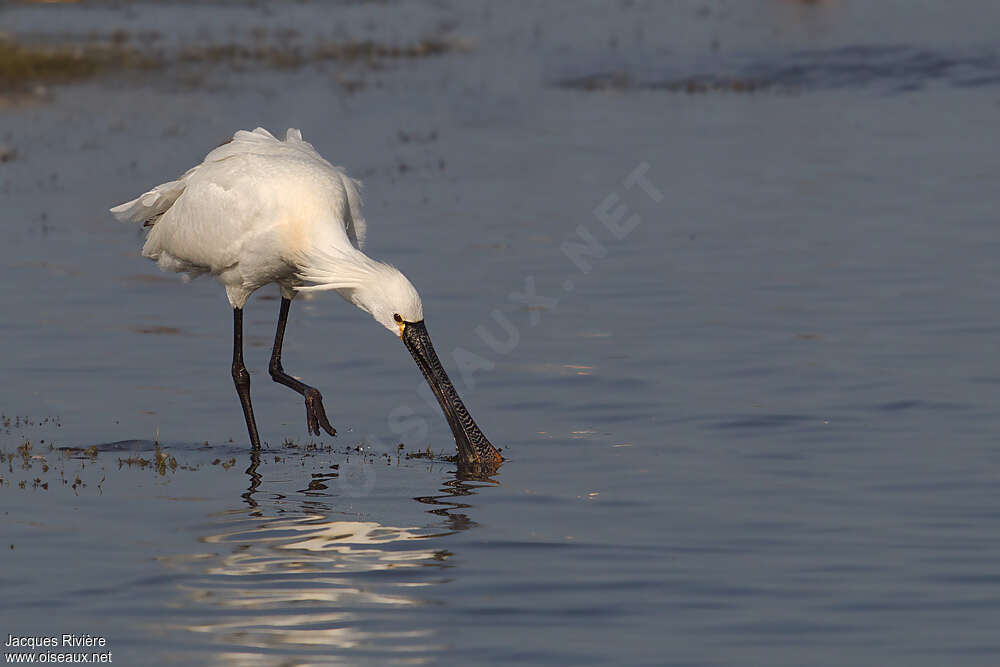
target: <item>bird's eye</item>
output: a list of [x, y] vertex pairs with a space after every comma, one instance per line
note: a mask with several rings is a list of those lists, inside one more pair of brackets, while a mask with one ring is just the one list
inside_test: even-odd
[[403, 322], [403, 318], [397, 313], [396, 312], [393, 316], [394, 320], [398, 323], [402, 323]]

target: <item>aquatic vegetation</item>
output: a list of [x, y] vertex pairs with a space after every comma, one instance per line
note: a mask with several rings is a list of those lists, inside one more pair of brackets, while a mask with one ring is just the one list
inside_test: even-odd
[[48, 416], [50, 417], [32, 418], [30, 416], [10, 415], [0, 415], [0, 425], [8, 435], [13, 430], [30, 427], [38, 427], [50, 426], [62, 427], [57, 417]]
[[21, 90], [43, 83], [64, 83], [88, 78], [102, 71], [113, 69], [141, 69], [158, 67], [162, 64], [155, 59], [126, 44], [124, 40], [113, 39], [75, 44], [48, 44], [29, 41], [20, 41], [9, 36], [0, 35], [0, 90]]
[[415, 59], [435, 56], [467, 48], [455, 40], [431, 39], [424, 39], [412, 44], [404, 45], [386, 45], [369, 40], [339, 43], [321, 43], [312, 50], [312, 59], [319, 60], [374, 61], [384, 59]]
[[[157, 41], [147, 37], [133, 41], [127, 31], [119, 30], [107, 35], [82, 39], [63, 38], [57, 42], [39, 39], [22, 39], [0, 33], [0, 91], [23, 91], [42, 84], [75, 82], [103, 73], [151, 70], [177, 65], [194, 65], [208, 66], [220, 64], [243, 68], [249, 67], [296, 68], [323, 61], [336, 61], [365, 64], [375, 69], [381, 61], [428, 58], [468, 48], [458, 41], [439, 38], [428, 38], [405, 44], [388, 44], [367, 40], [329, 41], [321, 40], [308, 44], [289, 39], [268, 40], [266, 31], [255, 32], [255, 43], [211, 43], [186, 46], [172, 52], [150, 46]], [[364, 81], [344, 80], [341, 84], [349, 93], [364, 88]]]
[[169, 468], [171, 472], [176, 471], [178, 464], [175, 457], [164, 452], [160, 447], [158, 443], [156, 443], [154, 449], [154, 455], [156, 472], [161, 476], [165, 476], [168, 468]]
[[[228, 472], [239, 473], [244, 471], [247, 462], [240, 456], [212, 457], [202, 447], [171, 450], [154, 441], [132, 441], [72, 447], [57, 447], [43, 440], [35, 441], [18, 437], [16, 446], [11, 447], [0, 441], [0, 490], [12, 488], [47, 491], [62, 488], [70, 489], [76, 496], [88, 489], [99, 495], [103, 494], [103, 484], [109, 474], [147, 471], [163, 483], [169, 483], [175, 474], [205, 470], [215, 467]], [[322, 465], [324, 469], [332, 470], [334, 478], [341, 465], [327, 463], [330, 455], [343, 455], [347, 463], [354, 461], [362, 465], [373, 465], [377, 463], [402, 465], [403, 444], [393, 453], [377, 451], [360, 444], [341, 447], [310, 441], [301, 443], [286, 439], [282, 444], [283, 452], [269, 457], [274, 463], [298, 468], [305, 467], [310, 459], [318, 461], [307, 465]], [[433, 462], [452, 461], [442, 453], [434, 455], [429, 450], [406, 458], [427, 459]], [[31, 423], [55, 423], [54, 417]], [[25, 424], [29, 418], [14, 418]]]

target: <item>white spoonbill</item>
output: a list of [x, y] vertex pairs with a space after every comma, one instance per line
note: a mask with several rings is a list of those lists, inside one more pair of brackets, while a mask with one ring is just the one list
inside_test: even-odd
[[250, 378], [242, 357], [242, 310], [250, 294], [266, 284], [278, 283], [282, 297], [269, 372], [274, 381], [288, 386], [305, 397], [308, 432], [336, 434], [325, 413], [320, 392], [284, 372], [281, 362], [281, 349], [290, 305], [299, 290], [334, 290], [400, 338], [413, 357], [440, 404], [456, 440], [461, 463], [496, 467], [503, 459], [471, 417], [437, 357], [424, 323], [421, 299], [409, 280], [393, 266], [371, 259], [362, 252], [366, 230], [357, 183], [318, 154], [297, 129], [288, 129], [283, 142], [262, 128], [236, 132], [229, 141], [211, 151], [202, 163], [188, 170], [180, 179], [158, 186], [131, 201], [110, 209], [119, 220], [144, 223], [150, 229], [141, 253], [164, 269], [193, 275], [212, 274], [225, 288], [234, 313], [233, 378], [244, 412], [252, 447], [261, 446], [250, 399]]

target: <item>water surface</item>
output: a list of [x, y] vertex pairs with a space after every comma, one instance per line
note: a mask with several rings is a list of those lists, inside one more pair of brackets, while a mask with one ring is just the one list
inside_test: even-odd
[[[159, 26], [163, 66], [151, 72], [117, 71], [13, 101], [0, 112], [0, 143], [17, 151], [0, 169], [5, 279], [0, 285], [2, 461], [0, 633], [105, 635], [118, 664], [664, 664], [689, 665], [996, 664], [1000, 651], [1000, 548], [997, 337], [996, 124], [999, 89], [993, 3], [947, 5], [762, 2], [750, 3], [575, 3], [513, 8], [463, 3], [139, 4], [3, 8], [4, 29], [45, 41]], [[236, 129], [299, 127], [323, 154], [364, 180], [371, 255], [399, 265], [421, 292], [434, 343], [476, 419], [509, 460], [491, 480], [465, 480], [446, 459], [454, 441], [404, 348], [336, 296], [294, 302], [286, 341], [284, 367], [322, 390], [337, 438], [309, 438], [300, 397], [269, 380], [266, 368], [278, 305], [276, 290], [262, 290], [246, 307], [247, 358], [264, 451], [253, 459], [229, 373], [232, 318], [222, 288], [205, 278], [187, 284], [140, 258], [141, 232], [111, 220], [106, 209], [182, 172]], [[293, 26], [300, 44], [368, 39], [398, 45], [434, 36], [463, 46], [438, 56], [369, 63], [332, 60], [278, 68], [255, 62], [181, 62], [186, 45], [266, 40]]]

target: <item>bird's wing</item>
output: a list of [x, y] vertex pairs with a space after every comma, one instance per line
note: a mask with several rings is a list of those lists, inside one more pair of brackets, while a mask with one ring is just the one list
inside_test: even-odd
[[358, 250], [363, 249], [366, 237], [366, 222], [362, 215], [361, 210], [360, 182], [347, 176], [342, 170], [338, 169], [347, 200], [348, 205], [345, 209], [345, 223], [350, 241]]
[[[190, 169], [180, 179], [159, 185], [144, 193], [137, 198], [114, 207], [110, 211], [118, 220], [126, 222], [144, 222], [154, 219], [166, 212], [176, 201], [184, 191], [192, 177], [207, 164], [222, 161], [235, 156], [248, 154], [271, 155], [288, 154], [290, 146], [278, 140], [266, 130], [261, 127], [252, 131], [238, 130], [233, 137], [210, 152], [200, 164]], [[307, 152], [296, 145], [295, 153], [312, 152], [310, 157], [324, 161], [309, 144]]]
[[195, 169], [190, 170], [180, 179], [159, 185], [141, 195], [137, 198], [114, 207], [109, 210], [118, 220], [125, 222], [146, 222], [159, 216], [169, 209], [183, 192], [186, 186], [186, 180]]
[[[303, 139], [300, 130], [288, 127], [283, 144], [289, 149], [298, 151], [328, 166], [338, 174], [347, 200], [347, 205], [344, 212], [344, 220], [350, 242], [359, 250], [364, 247], [366, 235], [366, 223], [362, 213], [362, 201], [360, 193], [361, 183], [357, 180], [350, 178], [343, 168], [332, 165], [319, 154], [311, 144]], [[271, 136], [267, 131], [259, 128], [254, 132], [259, 131]]]
[[366, 224], [361, 212], [360, 182], [348, 177], [342, 168], [334, 166], [322, 157], [311, 144], [304, 140], [299, 129], [288, 128], [284, 141], [278, 139], [265, 129], [259, 127], [252, 131], [241, 130], [236, 132], [231, 139], [208, 153], [203, 162], [187, 171], [180, 179], [159, 185], [136, 198], [110, 209], [118, 220], [130, 222], [145, 222], [157, 219], [169, 210], [186, 189], [190, 180], [207, 165], [224, 161], [240, 155], [281, 156], [303, 158], [318, 162], [336, 173], [340, 180], [347, 203], [344, 209], [344, 221], [350, 241], [359, 250], [365, 245]]

